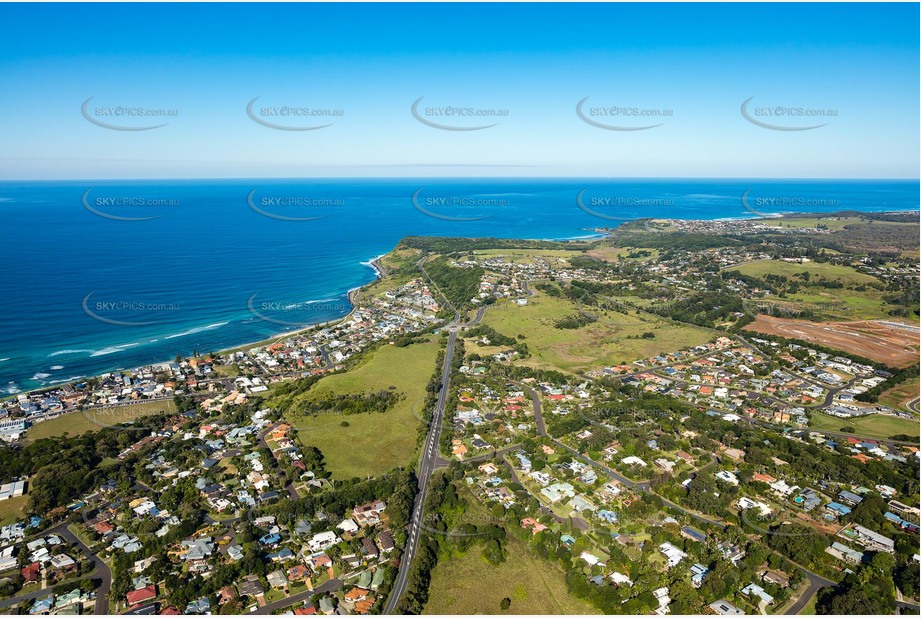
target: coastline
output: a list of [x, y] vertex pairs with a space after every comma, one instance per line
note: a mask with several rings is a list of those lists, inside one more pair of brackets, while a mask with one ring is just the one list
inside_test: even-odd
[[[290, 337], [343, 322], [353, 315], [357, 308], [361, 291], [387, 277], [387, 270], [381, 260], [395, 250], [399, 243], [387, 252], [359, 263], [370, 267], [375, 273], [374, 279], [364, 284], [352, 288], [347, 291], [347, 297], [350, 307], [349, 312], [338, 318], [308, 325], [263, 339], [243, 343], [214, 351], [215, 356], [273, 344]], [[791, 211], [768, 216], [735, 217], [720, 219], [711, 219], [711, 221], [747, 220], [791, 218], [817, 216], [823, 217], [844, 216], [851, 214], [917, 214], [919, 210], [905, 209], [881, 211], [858, 211], [806, 212]], [[99, 373], [77, 377], [31, 389], [24, 389], [16, 393], [6, 393], [0, 396], [0, 401], [8, 400], [23, 394], [28, 395], [55, 390], [69, 384], [98, 377], [103, 374], [115, 371], [132, 372], [146, 365], [139, 365], [126, 369], [115, 368]], [[599, 241], [610, 237], [616, 232], [617, 227], [609, 228], [580, 228], [585, 234], [564, 238], [542, 239], [549, 242], [586, 241]], [[155, 361], [147, 364], [153, 365], [169, 361], [173, 356], [159, 361]], [[698, 219], [681, 219], [692, 222]]]
[[[364, 289], [380, 281], [386, 277], [386, 270], [380, 261], [391, 252], [387, 252], [359, 264], [370, 266], [375, 273], [375, 278], [367, 283], [348, 289], [347, 298], [351, 307], [348, 313], [338, 318], [305, 326], [300, 328], [275, 335], [266, 339], [248, 342], [215, 351], [214, 355], [228, 354], [237, 351], [270, 345], [286, 338], [307, 332], [317, 328], [321, 328], [339, 323], [348, 319], [358, 309], [358, 294]], [[55, 390], [72, 383], [82, 380], [86, 380], [98, 377], [102, 374], [87, 376], [81, 376], [77, 379], [71, 379], [33, 389], [24, 389], [17, 393], [10, 393], [0, 397], [0, 401], [5, 401], [23, 394], [28, 396], [34, 394]], [[113, 369], [110, 371], [134, 372], [140, 367], [134, 367], [130, 369]], [[150, 364], [152, 365], [170, 361], [168, 359]]]
[[380, 255], [366, 262], [359, 263], [370, 266], [375, 272], [375, 278], [370, 282], [352, 288], [347, 291], [347, 299], [351, 307], [348, 313], [339, 318], [313, 324], [279, 334], [267, 339], [249, 342], [216, 351], [215, 355], [224, 354], [250, 348], [273, 344], [280, 340], [306, 332], [316, 328], [329, 326], [347, 320], [358, 308], [358, 295], [362, 289], [366, 288], [383, 279], [386, 275], [384, 268], [380, 263], [381, 259], [390, 253], [389, 252]]

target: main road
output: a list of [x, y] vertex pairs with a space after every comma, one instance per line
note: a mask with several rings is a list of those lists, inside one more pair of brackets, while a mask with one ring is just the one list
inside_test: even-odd
[[[414, 503], [412, 516], [407, 529], [407, 537], [397, 576], [383, 612], [389, 614], [393, 612], [406, 588], [410, 569], [417, 550], [421, 532], [428, 486], [431, 475], [441, 462], [440, 453], [440, 438], [444, 420], [444, 411], [448, 396], [451, 368], [461, 316], [455, 308], [455, 318], [445, 328], [448, 332], [448, 339], [445, 351], [436, 404], [432, 412], [417, 471], [418, 490]], [[417, 264], [434, 289], [438, 289], [423, 267], [424, 257]], [[479, 311], [475, 322], [479, 321], [483, 312]], [[452, 306], [446, 297], [442, 294], [448, 306]]]

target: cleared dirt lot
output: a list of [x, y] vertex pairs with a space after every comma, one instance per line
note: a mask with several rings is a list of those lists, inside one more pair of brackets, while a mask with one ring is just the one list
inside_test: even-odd
[[918, 361], [919, 354], [919, 332], [912, 328], [902, 328], [876, 321], [832, 322], [812, 322], [758, 315], [756, 320], [745, 328], [749, 330], [809, 341], [855, 354], [896, 367], [908, 366]]

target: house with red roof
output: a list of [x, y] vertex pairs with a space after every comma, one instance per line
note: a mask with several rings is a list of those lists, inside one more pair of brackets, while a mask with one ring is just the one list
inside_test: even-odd
[[138, 605], [155, 599], [157, 595], [156, 585], [152, 584], [140, 589], [131, 591], [126, 594], [126, 598], [129, 606]]
[[532, 518], [526, 518], [521, 521], [521, 527], [527, 529], [531, 529], [533, 534], [537, 534], [543, 530], [547, 530], [547, 527], [539, 522], [538, 522]]
[[109, 522], [105, 521], [97, 522], [94, 526], [95, 531], [99, 534], [103, 536], [112, 532], [115, 530], [115, 526]]
[[33, 563], [21, 569], [21, 574], [25, 582], [34, 582], [38, 581], [41, 568], [40, 562], [33, 562]]

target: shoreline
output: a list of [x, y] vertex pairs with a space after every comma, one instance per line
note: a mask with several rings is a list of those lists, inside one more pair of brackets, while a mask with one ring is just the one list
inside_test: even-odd
[[[352, 288], [347, 291], [347, 299], [351, 307], [348, 313], [338, 318], [305, 326], [300, 328], [275, 335], [266, 339], [248, 342], [213, 352], [214, 356], [226, 354], [242, 350], [274, 344], [280, 340], [307, 332], [317, 328], [321, 328], [339, 323], [348, 319], [358, 308], [357, 302], [360, 291], [386, 278], [386, 270], [380, 261], [391, 252], [386, 252], [360, 264], [370, 266], [375, 273], [375, 277], [372, 281]], [[70, 379], [54, 384], [7, 394], [0, 398], [0, 402], [15, 398], [23, 394], [28, 396], [58, 389], [68, 384], [100, 377], [103, 373], [89, 376], [81, 376], [76, 379]], [[114, 369], [102, 373], [121, 372], [134, 372], [141, 367], [134, 367], [130, 369]], [[170, 361], [165, 360], [148, 364], [151, 366]]]
[[279, 334], [263, 340], [245, 343], [216, 351], [214, 355], [219, 355], [255, 347], [260, 347], [274, 343], [284, 338], [304, 333], [316, 328], [329, 326], [346, 320], [355, 312], [358, 307], [357, 301], [358, 293], [363, 289], [372, 285], [385, 277], [385, 271], [378, 261], [390, 253], [389, 252], [380, 255], [366, 262], [360, 262], [360, 264], [370, 266], [375, 272], [375, 278], [370, 282], [352, 288], [347, 291], [347, 299], [351, 307], [348, 313], [336, 319], [316, 323]]
[[[351, 307], [348, 313], [338, 318], [309, 325], [274, 335], [265, 339], [246, 342], [212, 352], [216, 356], [272, 344], [289, 337], [296, 336], [314, 329], [323, 328], [345, 321], [356, 311], [359, 294], [364, 289], [386, 278], [388, 272], [380, 261], [397, 248], [399, 242], [393, 249], [359, 264], [369, 266], [375, 273], [374, 280], [347, 290], [347, 299]], [[806, 212], [792, 211], [775, 214], [771, 216], [757, 215], [746, 217], [719, 219], [673, 219], [685, 221], [769, 220], [788, 218], [832, 217], [849, 215], [874, 214], [902, 215], [919, 213], [918, 210], [903, 210], [882, 211], [852, 211]], [[24, 389], [17, 393], [7, 393], [0, 397], [1, 402], [23, 395], [30, 395], [59, 389], [68, 384], [100, 377], [104, 373], [119, 372], [134, 372], [141, 367], [170, 362], [170, 358], [126, 369], [113, 368], [102, 373], [72, 378], [57, 383], [30, 389]], [[516, 240], [539, 240], [562, 243], [574, 241], [592, 242], [610, 238], [616, 231], [616, 227], [612, 229], [596, 228], [581, 228], [589, 234], [551, 239], [513, 239]], [[647, 217], [633, 220], [631, 222], [651, 219]], [[658, 220], [669, 220], [667, 219], [652, 218]]]

